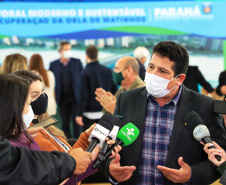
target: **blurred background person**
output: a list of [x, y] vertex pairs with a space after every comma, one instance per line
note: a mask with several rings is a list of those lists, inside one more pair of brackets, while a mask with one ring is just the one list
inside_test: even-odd
[[72, 58], [71, 57], [71, 47], [70, 43], [66, 41], [63, 41], [59, 43], [58, 50], [60, 54], [60, 59], [54, 61], [50, 63], [50, 67], [49, 69], [54, 73], [56, 85], [55, 84], [56, 100], [58, 106], [62, 123], [62, 128], [67, 137], [67, 138], [71, 138], [70, 125], [70, 119], [72, 120], [73, 128], [73, 132], [74, 138], [78, 138], [80, 134], [80, 130], [81, 126], [78, 125], [75, 120], [76, 118], [77, 110], [79, 99], [80, 74], [83, 68], [80, 59]]
[[28, 62], [26, 57], [18, 53], [16, 53], [14, 54], [8, 55], [4, 60], [0, 69], [0, 72], [3, 74], [8, 74], [18, 70], [23, 70], [23, 69], [27, 70], [28, 68]]
[[76, 118], [76, 122], [81, 126], [83, 126], [83, 130], [85, 130], [89, 128], [93, 123], [97, 123], [102, 116], [103, 115], [102, 111], [102, 107], [99, 102], [95, 99], [95, 91], [97, 88], [101, 88], [112, 93], [113, 95], [117, 90], [117, 86], [113, 83], [112, 73], [111, 69], [108, 68], [100, 64], [98, 60], [98, 49], [94, 46], [89, 46], [86, 50], [86, 60], [87, 64], [85, 68], [81, 73], [80, 97], [80, 102], [78, 108], [78, 113]]
[[134, 58], [136, 58], [138, 62], [139, 66], [139, 75], [142, 80], [144, 80], [145, 76], [146, 70], [144, 66], [145, 61], [150, 57], [150, 53], [148, 49], [146, 47], [142, 46], [138, 46], [134, 51], [133, 56], [134, 54]]
[[44, 67], [43, 59], [42, 59], [41, 55], [37, 54], [35, 54], [31, 56], [29, 64], [29, 70], [34, 72], [41, 76], [42, 78], [43, 87], [48, 97], [48, 106], [47, 111], [50, 116], [55, 115], [56, 113], [56, 102], [54, 93], [55, 85], [55, 79], [54, 75], [52, 71], [46, 71]]
[[194, 91], [199, 92], [198, 84], [199, 85], [201, 85], [208, 93], [212, 93], [214, 90], [209, 82], [206, 81], [206, 80], [199, 69], [198, 70], [198, 66], [188, 66], [188, 70], [186, 76], [186, 77], [183, 83], [186, 87]]
[[96, 99], [101, 105], [104, 109], [104, 112], [108, 111], [106, 112], [113, 114], [114, 111], [116, 106], [116, 100], [120, 93], [124, 91], [133, 89], [146, 86], [145, 85], [145, 84], [141, 78], [139, 76], [139, 65], [137, 61], [134, 57], [126, 56], [128, 57], [123, 57], [118, 60], [115, 65], [113, 75], [113, 79], [116, 85], [121, 85], [121, 86], [115, 94], [115, 95], [108, 91], [108, 92], [101, 88], [97, 88], [95, 92], [96, 96]]

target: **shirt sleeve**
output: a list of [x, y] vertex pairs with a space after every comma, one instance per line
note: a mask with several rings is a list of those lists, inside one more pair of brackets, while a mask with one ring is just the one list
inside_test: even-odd
[[81, 133], [81, 134], [78, 140], [73, 146], [71, 150], [75, 149], [76, 148], [80, 148], [80, 147], [85, 151], [88, 146], [90, 142], [88, 141], [89, 135], [85, 132]]

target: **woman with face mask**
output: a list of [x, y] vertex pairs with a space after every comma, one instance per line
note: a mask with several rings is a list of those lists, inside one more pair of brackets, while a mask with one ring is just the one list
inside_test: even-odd
[[[81, 147], [85, 151], [89, 144], [88, 139], [95, 125], [92, 125], [91, 127], [81, 134], [78, 140], [74, 145], [72, 148], [69, 143], [68, 144], [67, 139], [63, 132], [56, 127], [52, 125], [47, 127], [42, 131], [40, 131], [35, 139], [35, 140], [43, 151], [51, 151], [70, 152], [72, 149]], [[31, 96], [31, 106], [35, 114], [31, 124], [32, 125], [49, 118], [48, 113], [46, 113], [48, 104], [48, 97], [43, 91], [42, 83], [41, 82], [42, 80], [39, 75], [38, 75], [33, 72], [25, 70], [21, 70], [13, 73], [15, 75], [28, 81], [30, 85], [29, 89]], [[97, 172], [97, 170], [93, 170], [90, 165], [87, 171], [83, 175], [77, 176], [78, 183], [80, 181], [86, 177], [96, 172]], [[70, 185], [75, 184], [74, 180], [76, 179], [72, 176], [67, 183], [67, 185], [72, 184]], [[96, 158], [99, 152], [99, 150], [94, 150], [92, 160], [94, 161]], [[115, 150], [120, 150], [120, 148], [119, 148]]]
[[4, 75], [0, 75], [0, 115], [1, 113], [0, 120], [0, 135], [5, 138], [9, 140], [12, 145], [17, 147], [24, 146], [29, 149], [34, 150], [41, 150], [37, 144], [31, 136], [27, 131], [29, 124], [32, 120], [34, 118], [34, 114], [32, 109], [30, 105], [31, 101], [31, 97], [29, 91], [29, 82], [13, 75], [6, 74]]
[[[33, 110], [34, 114], [34, 119], [30, 121], [30, 123], [35, 124], [40, 122], [48, 118], [49, 118], [49, 116], [47, 112], [48, 101], [48, 97], [43, 91], [42, 81], [41, 77], [33, 72], [26, 70], [20, 70], [13, 73], [15, 75], [28, 81], [29, 81], [29, 89], [31, 97], [31, 106]], [[56, 127], [52, 125], [50, 126], [45, 128], [45, 130], [39, 133], [35, 139], [36, 141], [39, 145], [41, 149], [47, 151], [51, 151], [55, 150], [63, 152], [68, 152], [71, 148], [70, 144], [66, 141], [66, 137], [63, 132]], [[87, 147], [88, 145], [88, 140], [87, 142]]]

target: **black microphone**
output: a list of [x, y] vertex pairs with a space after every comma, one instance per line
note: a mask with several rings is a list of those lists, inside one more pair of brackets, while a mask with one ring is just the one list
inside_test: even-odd
[[[116, 137], [118, 133], [120, 124], [121, 124], [121, 120], [118, 117], [114, 116], [112, 118], [112, 122], [114, 125], [113, 129], [112, 130], [108, 135], [109, 136], [107, 136], [109, 140], [116, 140]], [[98, 157], [96, 160], [96, 161], [100, 161], [104, 159], [103, 158], [107, 151], [109, 147], [109, 143], [108, 145], [106, 139], [103, 143], [103, 144], [99, 152]]]
[[[204, 124], [202, 119], [201, 118], [196, 112], [192, 111], [188, 113], [184, 116], [185, 126], [187, 123], [188, 128], [193, 132], [193, 135], [196, 140], [200, 142], [202, 141], [204, 144], [211, 143], [213, 144], [213, 142], [210, 137], [210, 133], [208, 129]], [[216, 154], [216, 158], [219, 162], [221, 159], [221, 157], [217, 155]], [[213, 148], [215, 149], [217, 148], [213, 145], [214, 146], [209, 147], [209, 149]]]
[[87, 148], [86, 151], [91, 152], [95, 147], [96, 146], [101, 147], [107, 136], [112, 129], [114, 125], [113, 121], [112, 123], [113, 115], [109, 114], [106, 114], [102, 116], [98, 122], [98, 123], [95, 127], [91, 133], [89, 139], [87, 140], [91, 142]]

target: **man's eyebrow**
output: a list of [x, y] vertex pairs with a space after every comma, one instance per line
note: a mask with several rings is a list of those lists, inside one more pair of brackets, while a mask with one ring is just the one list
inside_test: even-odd
[[169, 72], [169, 70], [163, 67], [159, 67], [160, 69], [165, 71]]

